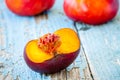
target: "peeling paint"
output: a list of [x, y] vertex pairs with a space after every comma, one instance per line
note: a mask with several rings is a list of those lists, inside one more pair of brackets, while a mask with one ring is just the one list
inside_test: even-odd
[[120, 59], [116, 59], [115, 63], [116, 61], [116, 65], [117, 63], [120, 67]]
[[4, 68], [4, 64], [2, 63], [0, 63], [0, 69], [3, 68]]
[[3, 50], [1, 50], [0, 52], [0, 56], [3, 58], [8, 59], [12, 56], [10, 54]]

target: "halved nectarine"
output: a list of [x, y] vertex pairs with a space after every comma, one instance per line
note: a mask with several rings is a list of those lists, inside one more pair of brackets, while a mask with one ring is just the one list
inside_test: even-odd
[[73, 30], [69, 28], [64, 28], [60, 29], [51, 34], [51, 33], [46, 34], [39, 39], [33, 40], [28, 42], [25, 47], [24, 52], [24, 58], [28, 66], [33, 70], [40, 73], [54, 73], [66, 68], [67, 67], [73, 62], [79, 53], [80, 49], [80, 40], [76, 32]]

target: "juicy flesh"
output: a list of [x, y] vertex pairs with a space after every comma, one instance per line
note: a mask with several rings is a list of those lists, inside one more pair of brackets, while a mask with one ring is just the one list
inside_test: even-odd
[[29, 60], [30, 59], [32, 62], [37, 63], [44, 62], [46, 60], [50, 59], [54, 57], [53, 55], [50, 55], [41, 50], [38, 46], [38, 40], [33, 40], [29, 42], [26, 47], [26, 54]]
[[60, 36], [61, 42], [62, 43], [58, 49], [57, 47], [57, 53], [59, 54], [63, 53], [61, 54], [69, 54], [69, 53], [77, 51], [80, 47], [80, 41], [78, 36], [76, 32], [71, 29], [67, 28], [63, 28], [65, 29], [56, 30], [58, 31], [54, 32], [54, 34], [58, 34], [56, 35]]
[[[47, 34], [42, 37], [38, 40], [33, 40], [29, 42], [26, 46], [26, 54], [31, 61], [37, 63], [41, 63], [47, 60], [54, 58], [55, 54], [57, 55], [58, 54], [69, 54], [74, 52], [78, 50], [79, 50], [80, 46], [80, 41], [76, 33], [76, 32], [71, 29], [67, 28], [63, 28], [63, 29], [58, 30], [55, 32], [53, 33], [55, 34]], [[48, 37], [47, 39], [45, 38]], [[52, 40], [53, 39], [55, 40]]]

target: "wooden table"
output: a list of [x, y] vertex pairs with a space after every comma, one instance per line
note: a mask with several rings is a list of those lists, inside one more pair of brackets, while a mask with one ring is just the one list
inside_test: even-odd
[[[117, 15], [113, 20], [105, 24], [97, 26], [93, 26], [81, 23], [74, 22], [67, 17], [65, 15], [63, 11], [63, 0], [56, 0], [56, 2], [52, 9], [49, 11], [44, 13], [37, 16], [29, 17], [24, 17], [18, 16], [9, 11], [4, 2], [4, 0], [0, 0], [0, 52], [0, 80], [120, 80], [120, 11]], [[66, 28], [64, 27], [68, 27], [73, 29], [78, 32], [81, 40], [82, 45], [81, 46], [81, 50], [79, 55], [75, 61], [66, 69], [62, 71], [55, 74], [48, 75], [37, 73], [28, 68], [23, 58], [23, 51], [25, 44], [29, 41], [33, 39], [39, 38], [42, 35], [49, 32], [53, 32], [58, 29], [62, 28]]]

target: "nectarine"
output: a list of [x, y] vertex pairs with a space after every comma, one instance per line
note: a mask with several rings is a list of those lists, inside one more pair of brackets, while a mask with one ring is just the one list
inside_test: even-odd
[[53, 5], [55, 1], [56, 0], [5, 0], [6, 4], [11, 11], [19, 15], [26, 16], [31, 16], [36, 15], [46, 10], [49, 10]]
[[118, 11], [119, 5], [119, 0], [64, 0], [64, 11], [67, 16], [71, 19], [75, 21], [81, 22], [94, 25], [102, 24], [109, 21], [115, 17]]
[[80, 47], [80, 40], [76, 32], [73, 30], [69, 28], [63, 28], [61, 29], [60, 29], [51, 34], [52, 33], [49, 33], [43, 36], [39, 39], [33, 40], [28, 42], [25, 47], [24, 50], [24, 58], [28, 66], [33, 70], [40, 73], [54, 73], [66, 68], [68, 66], [73, 62], [79, 53]]

